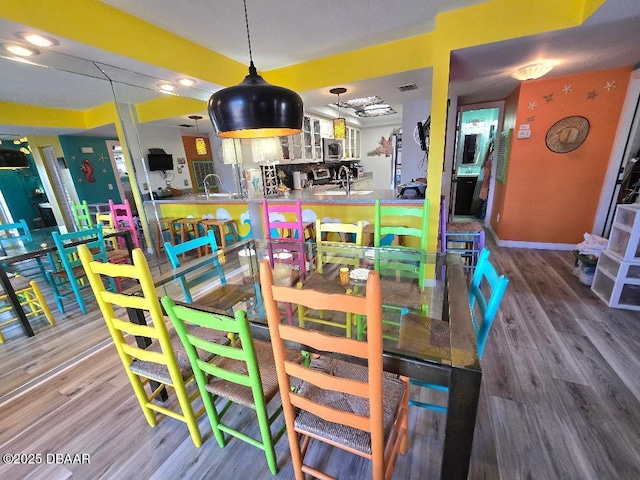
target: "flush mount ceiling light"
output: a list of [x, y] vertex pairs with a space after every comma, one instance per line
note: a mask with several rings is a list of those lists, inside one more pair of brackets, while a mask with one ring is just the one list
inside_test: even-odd
[[387, 104], [381, 103], [382, 104], [371, 105], [367, 106], [360, 110], [356, 110], [355, 114], [360, 117], [375, 117], [396, 114], [397, 112]]
[[197, 115], [192, 115], [187, 118], [194, 120], [196, 124], [197, 136], [195, 139], [195, 147], [197, 155], [207, 155], [207, 148], [206, 143], [204, 138], [200, 137], [198, 125], [198, 121], [204, 117]]
[[383, 100], [377, 96], [367, 96], [369, 97], [364, 97], [353, 99], [340, 103], [340, 107], [346, 108], [361, 109], [367, 106], [383, 103]]
[[511, 76], [517, 80], [522, 81], [530, 80], [539, 78], [547, 74], [553, 69], [553, 65], [546, 63], [536, 63], [521, 67], [514, 71]]
[[331, 94], [337, 95], [338, 116], [339, 117], [333, 120], [333, 129], [334, 139], [344, 139], [346, 136], [346, 120], [340, 116], [340, 94], [346, 93], [347, 89], [342, 87], [338, 87], [330, 90]]
[[44, 48], [60, 44], [59, 42], [52, 38], [43, 36], [38, 34], [26, 32], [16, 32], [16, 37], [20, 38], [34, 45]]
[[301, 97], [293, 91], [285, 88], [269, 84], [258, 74], [253, 62], [246, 4], [244, 0], [244, 9], [250, 60], [249, 73], [240, 84], [220, 90], [212, 95], [208, 102], [208, 110], [210, 118], [218, 136], [230, 138], [259, 138], [290, 135], [298, 133], [302, 130], [303, 104]]
[[21, 57], [28, 57], [40, 54], [39, 50], [27, 47], [17, 44], [3, 44], [2, 49], [14, 55]]
[[197, 83], [196, 80], [189, 78], [179, 78], [175, 80], [182, 85], [187, 87], [192, 86], [196, 83]]

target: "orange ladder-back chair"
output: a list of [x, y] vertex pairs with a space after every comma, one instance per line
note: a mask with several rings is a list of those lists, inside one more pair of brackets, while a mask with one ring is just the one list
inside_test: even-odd
[[[260, 265], [260, 278], [276, 365], [295, 476], [297, 480], [303, 480], [306, 474], [325, 479], [332, 477], [303, 462], [311, 438], [372, 460], [373, 480], [391, 479], [397, 453], [406, 453], [407, 439], [408, 388], [406, 379], [384, 373], [382, 365], [382, 300], [379, 275], [375, 271], [370, 273], [367, 281], [365, 297], [341, 294], [325, 294], [310, 289], [306, 290], [274, 285], [272, 272], [268, 262], [264, 259]], [[293, 302], [315, 309], [326, 309], [328, 305], [334, 311], [366, 315], [369, 321], [368, 341], [354, 340], [282, 323], [277, 302]], [[367, 361], [367, 367], [341, 360], [319, 356], [313, 359], [309, 369], [285, 359], [285, 342], [291, 342], [313, 351], [330, 352]]]

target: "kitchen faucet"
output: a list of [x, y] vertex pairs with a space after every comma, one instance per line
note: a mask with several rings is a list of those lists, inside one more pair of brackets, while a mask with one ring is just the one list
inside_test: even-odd
[[338, 171], [337, 178], [339, 180], [341, 179], [343, 170], [345, 173], [345, 179], [342, 184], [342, 187], [346, 189], [345, 190], [347, 194], [347, 196], [350, 196], [350, 171], [348, 166], [344, 165], [342, 165]]
[[203, 187], [205, 191], [205, 195], [208, 200], [210, 192], [209, 191], [211, 187], [208, 183], [208, 181], [209, 177], [213, 177], [218, 180], [217, 181], [218, 186], [222, 185], [223, 183], [222, 179], [216, 174], [214, 173], [210, 173], [205, 176], [203, 180]]

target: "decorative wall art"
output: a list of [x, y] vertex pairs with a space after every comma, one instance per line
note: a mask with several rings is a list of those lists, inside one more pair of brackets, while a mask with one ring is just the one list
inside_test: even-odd
[[381, 137], [379, 142], [379, 146], [375, 149], [367, 153], [367, 156], [381, 156], [390, 157], [392, 152], [391, 141], [391, 137], [402, 132], [402, 128], [394, 128], [390, 133], [389, 138]]
[[546, 145], [552, 152], [561, 154], [573, 151], [580, 147], [585, 140], [588, 134], [590, 125], [588, 120], [584, 117], [580, 116], [570, 116], [562, 119], [555, 123], [548, 131], [546, 137]]
[[93, 166], [89, 160], [84, 158], [81, 168], [80, 168], [84, 175], [85, 180], [89, 183], [95, 183], [96, 180], [93, 176], [94, 170]]

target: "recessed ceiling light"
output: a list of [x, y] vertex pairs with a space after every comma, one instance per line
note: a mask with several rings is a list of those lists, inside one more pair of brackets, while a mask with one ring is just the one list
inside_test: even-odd
[[23, 39], [32, 44], [41, 47], [48, 47], [60, 44], [57, 40], [37, 34], [33, 33], [24, 32], [20, 32], [15, 35], [19, 38]]
[[171, 92], [176, 88], [172, 85], [167, 83], [160, 83], [162, 84], [158, 84], [157, 87], [167, 92]]
[[7, 51], [15, 55], [22, 57], [28, 57], [33, 55], [37, 55], [40, 53], [38, 50], [26, 47], [16, 44], [10, 44], [8, 45], [3, 45], [3, 48]]
[[176, 80], [176, 81], [182, 85], [188, 87], [194, 85], [196, 82], [196, 80], [189, 78], [180, 78]]

